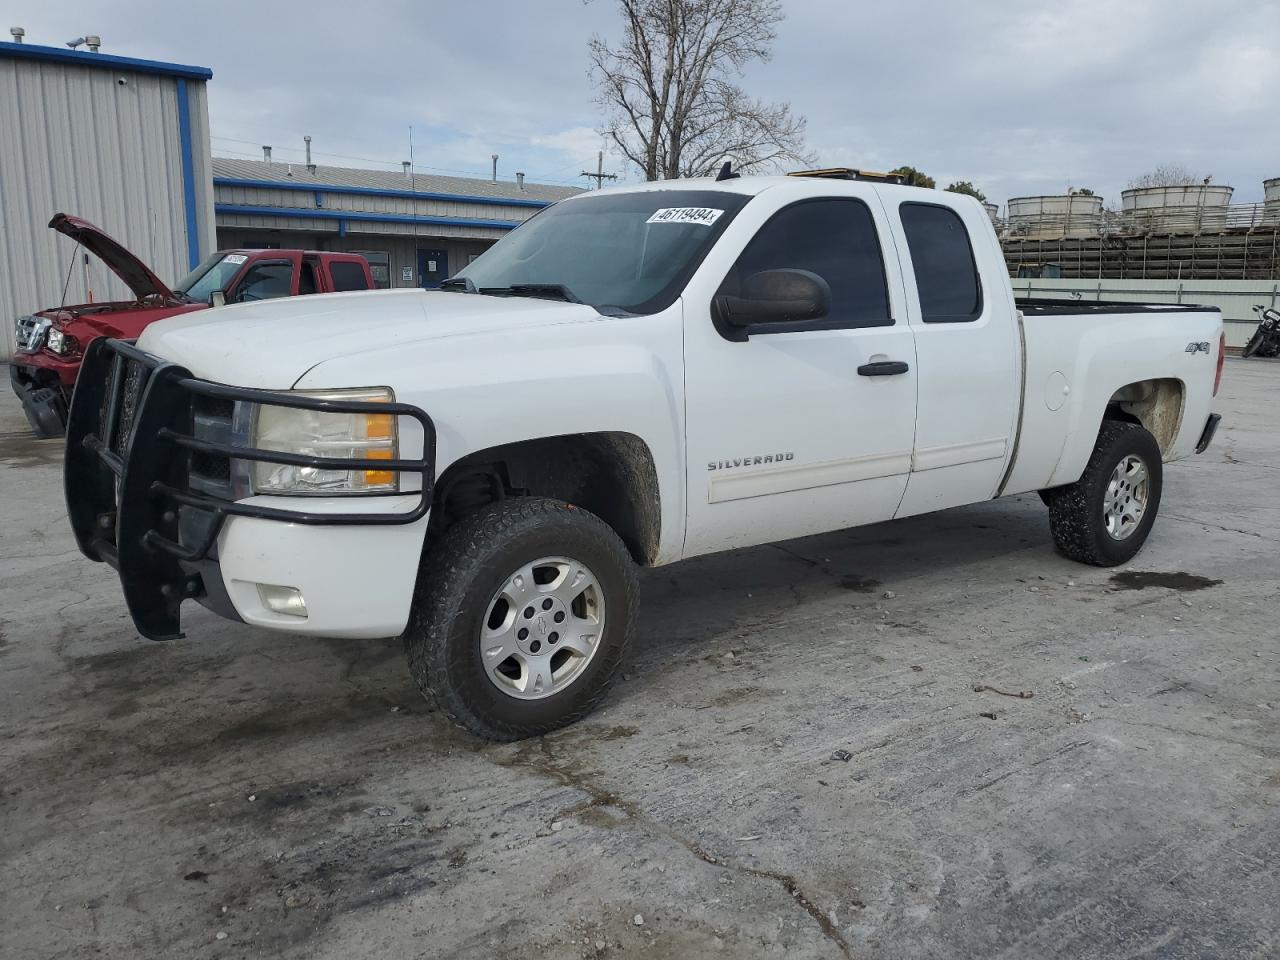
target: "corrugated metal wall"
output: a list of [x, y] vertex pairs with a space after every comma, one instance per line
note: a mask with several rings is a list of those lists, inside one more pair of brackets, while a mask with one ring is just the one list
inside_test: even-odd
[[1013, 279], [1012, 283], [1015, 297], [1038, 297], [1064, 299], [1077, 295], [1082, 301], [1099, 300], [1107, 301], [1198, 304], [1216, 306], [1222, 311], [1228, 347], [1239, 348], [1245, 344], [1256, 328], [1258, 319], [1252, 308], [1256, 305], [1280, 308], [1280, 281], [1231, 281], [1157, 280]]
[[[365, 194], [345, 194], [334, 192], [319, 193], [323, 210], [466, 219], [520, 222], [538, 211], [522, 205], [485, 204], [424, 198], [390, 197]], [[312, 193], [296, 189], [278, 189], [219, 184], [215, 186], [216, 201], [221, 204], [256, 205], [277, 208], [302, 207], [306, 209], [317, 209]]]
[[[13, 317], [60, 304], [74, 248], [73, 242], [46, 227], [54, 212], [67, 212], [90, 220], [140, 255], [166, 283], [175, 281], [189, 271], [177, 99], [178, 79], [151, 73], [0, 57], [0, 321], [0, 360], [13, 356]], [[213, 250], [214, 222], [206, 93], [202, 81], [185, 80], [189, 101], [200, 255]], [[127, 295], [124, 286], [95, 259], [91, 257], [89, 278], [96, 300]], [[88, 299], [84, 267], [78, 262], [71, 271], [66, 303], [82, 303]]]

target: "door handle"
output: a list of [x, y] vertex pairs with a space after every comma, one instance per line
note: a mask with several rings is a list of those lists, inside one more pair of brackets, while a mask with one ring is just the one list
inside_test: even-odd
[[857, 368], [857, 373], [862, 376], [871, 377], [898, 375], [908, 372], [909, 368], [908, 363], [901, 361], [877, 361], [862, 365]]

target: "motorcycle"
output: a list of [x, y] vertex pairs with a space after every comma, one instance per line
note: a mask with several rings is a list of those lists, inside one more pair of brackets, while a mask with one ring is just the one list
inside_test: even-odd
[[1241, 352], [1243, 358], [1257, 357], [1262, 358], [1280, 357], [1280, 312], [1257, 304], [1253, 309], [1259, 316], [1260, 321], [1256, 330]]

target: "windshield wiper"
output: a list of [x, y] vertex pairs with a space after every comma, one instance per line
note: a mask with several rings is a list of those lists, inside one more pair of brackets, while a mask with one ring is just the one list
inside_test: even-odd
[[503, 287], [479, 288], [478, 293], [502, 296], [524, 296], [559, 299], [572, 303], [582, 303], [582, 301], [565, 286], [557, 283], [521, 283]]
[[478, 293], [479, 290], [471, 279], [467, 277], [456, 277], [445, 280], [440, 284], [439, 289], [443, 290], [458, 291], [466, 293]]

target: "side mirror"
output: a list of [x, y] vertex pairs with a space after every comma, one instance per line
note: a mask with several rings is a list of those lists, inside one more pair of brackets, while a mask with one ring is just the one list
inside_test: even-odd
[[741, 295], [719, 294], [714, 298], [714, 308], [720, 323], [739, 332], [744, 340], [750, 328], [766, 325], [799, 323], [821, 319], [829, 313], [831, 302], [831, 289], [822, 277], [810, 271], [795, 269], [773, 269], [759, 272], [748, 277], [741, 283]]
[[225, 291], [219, 290], [215, 290], [210, 295], [210, 306], [215, 307], [225, 306], [227, 300]]

